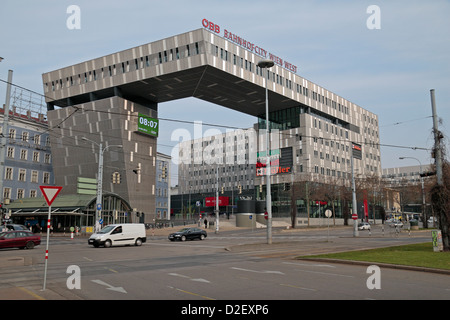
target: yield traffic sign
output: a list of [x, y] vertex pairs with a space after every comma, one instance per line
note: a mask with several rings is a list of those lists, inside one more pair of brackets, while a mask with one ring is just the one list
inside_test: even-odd
[[59, 193], [61, 191], [62, 187], [56, 186], [40, 186], [40, 190], [41, 190], [45, 198], [48, 205], [49, 206], [51, 206], [52, 203], [55, 199]]

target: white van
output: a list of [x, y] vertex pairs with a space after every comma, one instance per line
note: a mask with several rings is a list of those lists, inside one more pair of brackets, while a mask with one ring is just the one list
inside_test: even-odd
[[138, 224], [129, 223], [125, 224], [112, 224], [105, 227], [96, 233], [92, 234], [87, 243], [96, 247], [103, 246], [105, 247], [125, 245], [133, 245], [140, 246], [144, 242], [146, 242], [146, 233], [144, 224]]

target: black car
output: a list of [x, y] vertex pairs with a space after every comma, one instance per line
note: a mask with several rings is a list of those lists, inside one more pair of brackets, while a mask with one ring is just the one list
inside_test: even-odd
[[170, 234], [168, 238], [172, 241], [177, 240], [181, 240], [181, 241], [197, 239], [203, 240], [207, 237], [207, 233], [203, 230], [198, 228], [184, 228], [179, 231], [171, 234]]

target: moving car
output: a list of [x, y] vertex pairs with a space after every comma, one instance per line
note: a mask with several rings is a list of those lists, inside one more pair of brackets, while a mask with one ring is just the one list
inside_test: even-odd
[[133, 245], [140, 246], [144, 242], [146, 242], [146, 232], [144, 224], [124, 223], [126, 224], [112, 224], [105, 227], [96, 233], [92, 234], [87, 243], [96, 247], [103, 246], [106, 248], [113, 246], [122, 245]]
[[34, 234], [30, 231], [26, 230], [20, 230], [16, 231], [5, 231], [0, 233], [0, 248], [16, 248], [25, 249], [23, 248], [31, 249], [40, 244], [41, 240], [40, 235]]
[[184, 228], [179, 231], [171, 234], [170, 234], [168, 238], [172, 241], [177, 240], [181, 240], [181, 241], [197, 239], [204, 240], [207, 236], [207, 232], [204, 230], [197, 228]]
[[362, 222], [358, 224], [358, 230], [370, 230], [371, 228], [370, 224], [366, 222]]

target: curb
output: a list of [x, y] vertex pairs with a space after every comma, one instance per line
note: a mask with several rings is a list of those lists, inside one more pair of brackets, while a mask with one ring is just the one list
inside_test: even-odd
[[314, 258], [303, 257], [299, 258], [296, 258], [296, 260], [304, 260], [322, 262], [337, 263], [341, 264], [360, 265], [365, 266], [376, 265], [380, 267], [403, 270], [423, 272], [435, 273], [439, 274], [450, 275], [450, 270], [441, 269], [437, 269], [424, 267], [420, 267], [404, 265], [399, 265], [383, 263], [371, 262], [366, 261], [346, 260], [339, 259], [323, 258]]

